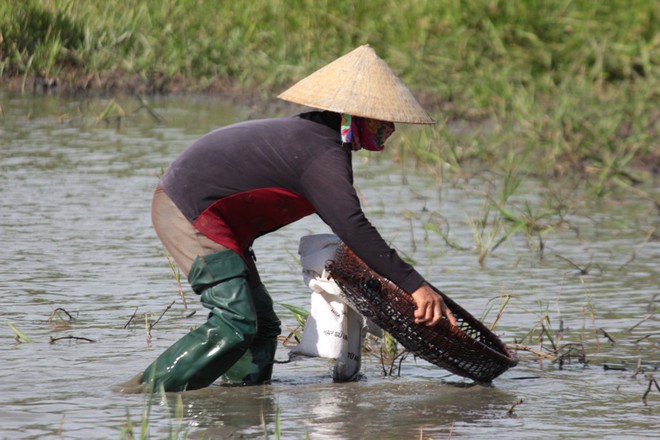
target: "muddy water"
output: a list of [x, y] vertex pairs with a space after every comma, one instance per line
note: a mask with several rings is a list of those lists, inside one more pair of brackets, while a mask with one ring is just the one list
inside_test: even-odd
[[[509, 345], [521, 340], [532, 349], [542, 350], [539, 323], [544, 316], [557, 345], [583, 343], [587, 364], [570, 355], [562, 366], [521, 349], [521, 364], [497, 379], [491, 388], [476, 385], [409, 356], [402, 364], [400, 377], [384, 377], [379, 359], [365, 355], [362, 382], [331, 384], [332, 361], [313, 359], [276, 365], [273, 385], [253, 388], [214, 387], [181, 395], [147, 397], [117, 393], [115, 387], [138, 372], [192, 326], [199, 324], [205, 313], [185, 283], [188, 310], [179, 299], [175, 279], [149, 222], [149, 199], [160, 172], [191, 140], [213, 128], [252, 116], [249, 111], [201, 99], [166, 98], [151, 103], [164, 122], [159, 123], [144, 109], [118, 121], [96, 122], [108, 102], [2, 96], [0, 103], [0, 296], [0, 438], [122, 438], [128, 425], [138, 434], [146, 411], [151, 438], [167, 438], [173, 430], [192, 438], [274, 438], [278, 428], [283, 438], [342, 439], [401, 438], [659, 438], [660, 391], [653, 388], [643, 403], [650, 373], [660, 377], [660, 325], [653, 312], [660, 279], [660, 242], [648, 237], [659, 216], [651, 204], [635, 197], [580, 204], [566, 215], [567, 222], [544, 234], [544, 258], [539, 257], [537, 240], [519, 232], [479, 265], [468, 218], [480, 217], [488, 181], [498, 181], [492, 174], [440, 186], [430, 177], [410, 168], [403, 172], [389, 162], [356, 158], [356, 176], [370, 220], [433, 282], [478, 317], [487, 310], [486, 323], [494, 321], [500, 295], [513, 295], [495, 329]], [[308, 307], [309, 297], [296, 258], [299, 236], [328, 230], [314, 217], [258, 240], [255, 247], [261, 271], [276, 302]], [[536, 210], [543, 209], [547, 185], [528, 179], [516, 195], [517, 205], [527, 202]], [[450, 247], [437, 235], [422, 228], [431, 218], [443, 227], [458, 247]], [[278, 312], [287, 327], [296, 327], [294, 317], [278, 303]], [[148, 336], [144, 318], [156, 319], [176, 300]], [[128, 113], [136, 110], [139, 102], [128, 99], [118, 102]], [[9, 323], [33, 341], [17, 342]], [[280, 345], [277, 359], [286, 361], [288, 349]], [[588, 270], [583, 275], [568, 260]]]

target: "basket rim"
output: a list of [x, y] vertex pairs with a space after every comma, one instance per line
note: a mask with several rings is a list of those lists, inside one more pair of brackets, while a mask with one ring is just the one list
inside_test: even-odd
[[[458, 317], [463, 325], [463, 328], [452, 326], [445, 317], [433, 328], [413, 322], [408, 315], [406, 327], [421, 336], [431, 333], [430, 343], [435, 344], [438, 356], [432, 356], [416, 341], [410, 339], [401, 329], [396, 327], [390, 317], [369, 317], [377, 324], [394, 336], [397, 341], [416, 355], [440, 367], [462, 376], [467, 377], [479, 382], [488, 382], [518, 364], [518, 359], [514, 352], [488, 327], [438, 288], [426, 281], [429, 286], [442, 297], [449, 309]], [[355, 283], [352, 285], [347, 274], [342, 274], [338, 262], [349, 261], [359, 268], [354, 273], [366, 274], [381, 284], [393, 296], [401, 298], [414, 307], [414, 302], [411, 296], [392, 281], [374, 271], [344, 243], [340, 241], [333, 259], [326, 261], [326, 269], [353, 305], [360, 309], [365, 304], [357, 304], [352, 296], [357, 295], [377, 311], [384, 312], [382, 306], [373, 304]], [[447, 347], [455, 343], [472, 348], [471, 353], [478, 351], [478, 356], [471, 358], [456, 356], [455, 348], [452, 353]], [[481, 371], [488, 365], [488, 375]], [[467, 370], [468, 364], [473, 370]], [[464, 330], [470, 330], [469, 334]]]

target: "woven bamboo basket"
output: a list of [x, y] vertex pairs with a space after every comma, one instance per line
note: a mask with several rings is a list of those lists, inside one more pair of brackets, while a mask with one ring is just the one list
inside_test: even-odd
[[326, 269], [345, 294], [349, 302], [359, 311], [389, 333], [403, 346], [417, 356], [437, 366], [459, 375], [481, 383], [488, 383], [517, 364], [517, 358], [500, 339], [477, 319], [439, 290], [431, 286], [441, 297], [458, 321], [458, 327], [452, 327], [447, 319], [443, 318], [438, 325], [431, 327], [414, 322], [414, 303], [411, 296], [389, 280], [375, 273], [343, 243], [339, 243], [334, 259], [326, 262]]

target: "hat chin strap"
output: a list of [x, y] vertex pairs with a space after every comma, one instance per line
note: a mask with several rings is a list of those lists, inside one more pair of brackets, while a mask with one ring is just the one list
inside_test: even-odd
[[352, 129], [352, 116], [346, 113], [342, 113], [341, 126], [340, 133], [341, 131], [341, 138], [343, 143], [352, 143], [353, 136]]

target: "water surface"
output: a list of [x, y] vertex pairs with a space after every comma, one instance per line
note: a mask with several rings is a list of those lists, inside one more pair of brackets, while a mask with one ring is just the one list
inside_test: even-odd
[[[364, 381], [333, 385], [331, 360], [311, 359], [276, 365], [272, 386], [241, 388], [214, 387], [178, 395], [148, 397], [117, 393], [114, 387], [141, 371], [168, 346], [203, 319], [205, 312], [184, 282], [189, 309], [183, 307], [172, 272], [150, 224], [149, 199], [162, 169], [193, 140], [213, 128], [254, 116], [249, 109], [237, 109], [214, 99], [183, 97], [159, 98], [151, 103], [161, 122], [142, 109], [119, 120], [95, 121], [109, 101], [3, 96], [0, 135], [0, 286], [3, 313], [0, 322], [0, 438], [119, 438], [131, 422], [137, 436], [147, 408], [151, 438], [164, 438], [179, 426], [191, 438], [272, 438], [278, 426], [284, 438], [345, 439], [398, 438], [658, 438], [660, 391], [653, 389], [643, 403], [642, 398], [660, 362], [660, 326], [653, 312], [659, 294], [660, 243], [651, 237], [659, 215], [649, 202], [630, 196], [596, 202], [585, 201], [568, 214], [565, 223], [544, 234], [545, 249], [541, 258], [536, 237], [520, 233], [511, 237], [480, 265], [469, 220], [481, 217], [486, 190], [499, 179], [488, 173], [442, 185], [421, 169], [403, 168], [389, 161], [361, 155], [355, 158], [356, 179], [369, 219], [429, 280], [478, 317], [488, 309], [487, 323], [494, 321], [500, 296], [513, 295], [495, 330], [507, 344], [523, 343], [541, 351], [541, 320], [553, 334], [563, 328], [561, 343], [585, 344], [586, 364], [571, 356], [563, 366], [520, 350], [521, 364], [497, 379], [491, 387], [478, 386], [410, 356], [403, 362], [400, 376], [383, 376], [379, 357], [364, 355]], [[281, 303], [308, 308], [309, 298], [296, 257], [299, 237], [329, 231], [316, 217], [310, 217], [256, 241], [258, 264], [288, 333], [297, 323]], [[541, 209], [547, 197], [547, 184], [527, 178], [513, 201]], [[423, 228], [429, 222], [443, 226], [457, 247], [450, 247], [439, 235]], [[144, 318], [157, 319], [176, 300], [148, 337]], [[139, 107], [139, 102], [128, 98], [118, 101], [128, 113]], [[29, 337], [33, 343], [17, 342], [9, 323]], [[287, 360], [288, 347], [278, 347], [278, 360]], [[584, 275], [568, 260], [584, 268], [591, 265]], [[656, 187], [643, 189], [659, 196]]]

